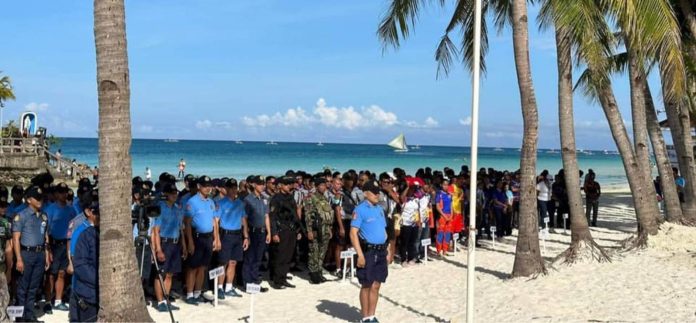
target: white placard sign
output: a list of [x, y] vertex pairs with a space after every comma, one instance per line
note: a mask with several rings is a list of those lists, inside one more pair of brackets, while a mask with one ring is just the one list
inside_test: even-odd
[[458, 239], [459, 241], [460, 235], [459, 233], [458, 233], [454, 233], [453, 236], [453, 240], [457, 241]]
[[493, 237], [493, 246], [495, 246], [496, 230], [497, 229], [496, 226], [491, 226], [490, 228], [491, 234]]
[[24, 308], [23, 306], [8, 306], [6, 312], [7, 314], [14, 322], [15, 318], [21, 317], [23, 316]]
[[430, 246], [431, 244], [431, 239], [422, 239], [421, 241], [421, 245], [425, 247]]
[[354, 252], [349, 250], [345, 251], [343, 251], [340, 253], [340, 257], [341, 259], [345, 259], [352, 258], [354, 254]]
[[224, 275], [224, 269], [226, 269], [222, 266], [221, 266], [219, 267], [218, 267], [209, 271], [209, 275], [210, 279], [214, 279], [220, 276]]
[[249, 294], [257, 294], [261, 292], [261, 286], [258, 284], [254, 284], [248, 283], [246, 286], [246, 292]]
[[563, 218], [566, 219], [568, 219], [568, 214], [563, 214]]
[[547, 216], [543, 218], [544, 223], [548, 223], [550, 222], [550, 218]]

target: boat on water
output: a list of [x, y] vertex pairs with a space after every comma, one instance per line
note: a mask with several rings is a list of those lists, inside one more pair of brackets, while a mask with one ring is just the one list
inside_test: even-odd
[[180, 141], [177, 139], [165, 139], [164, 142], [169, 143], [176, 143]]
[[421, 147], [418, 145], [414, 145], [416, 146], [411, 147], [411, 149], [415, 150], [419, 150]]
[[407, 152], [409, 151], [408, 147], [406, 143], [405, 137], [403, 133], [402, 133], [388, 143], [388, 147], [389, 146], [395, 149], [394, 152], [401, 153]]
[[236, 140], [235, 143], [236, 144], [240, 145], [244, 143], [240, 140]]
[[555, 154], [560, 153], [554, 149], [549, 149], [551, 150], [548, 150], [545, 152], [551, 154]]
[[317, 146], [324, 146], [324, 145], [321, 141], [317, 143]]
[[274, 141], [269, 141], [271, 142], [267, 142], [266, 145], [279, 145]]
[[498, 148], [494, 148], [493, 151], [500, 152], [504, 151], [503, 150], [502, 148], [496, 147]]

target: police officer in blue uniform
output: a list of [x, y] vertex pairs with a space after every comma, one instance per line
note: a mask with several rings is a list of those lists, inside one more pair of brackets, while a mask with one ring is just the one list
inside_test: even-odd
[[[249, 233], [250, 242], [249, 247], [244, 256], [243, 273], [243, 279], [246, 284], [260, 284], [259, 269], [262, 258], [267, 246], [271, 241], [271, 232], [269, 214], [269, 201], [261, 195], [264, 191], [265, 181], [261, 176], [252, 176], [248, 181], [253, 191], [245, 197], [244, 201]], [[268, 288], [262, 287], [260, 292], [267, 292]]]
[[76, 228], [70, 243], [71, 252], [74, 271], [72, 282], [72, 292], [70, 300], [70, 309], [69, 318], [70, 322], [95, 322], [97, 318], [99, 306], [99, 296], [98, 267], [99, 251], [99, 206], [97, 196], [98, 193], [95, 190], [95, 197], [88, 195], [82, 202], [82, 207], [87, 220], [81, 224]]
[[360, 294], [361, 312], [363, 317], [362, 322], [378, 322], [375, 316], [377, 302], [379, 297], [380, 284], [385, 282], [388, 274], [387, 267], [393, 256], [389, 251], [387, 240], [386, 221], [383, 209], [378, 203], [380, 190], [378, 182], [368, 181], [363, 188], [366, 200], [355, 208], [351, 225], [350, 236], [352, 244], [356, 251], [358, 257], [357, 264], [357, 277], [361, 285]]
[[[158, 302], [156, 308], [160, 312], [168, 312], [167, 303], [164, 299], [164, 295], [169, 295], [171, 288], [173, 275], [181, 272], [182, 262], [182, 248], [183, 254], [187, 254], [183, 239], [181, 239], [183, 230], [183, 208], [176, 203], [178, 190], [174, 184], [170, 183], [166, 183], [162, 187], [161, 191], [165, 199], [159, 202], [160, 210], [160, 216], [155, 218], [152, 224], [152, 244], [158, 263], [160, 271], [164, 276], [164, 292], [158, 279], [154, 283], [155, 296]], [[169, 309], [174, 310], [180, 309], [173, 304], [169, 304]]]
[[58, 310], [67, 311], [68, 307], [62, 300], [65, 283], [66, 270], [68, 266], [68, 262], [67, 251], [68, 247], [67, 242], [67, 234], [69, 223], [76, 215], [75, 210], [72, 205], [67, 205], [67, 195], [69, 188], [65, 183], [61, 182], [55, 188], [56, 201], [43, 209], [48, 218], [49, 244], [53, 257], [49, 273], [48, 285], [46, 289], [47, 295], [48, 306], [50, 306], [51, 294], [55, 286], [55, 303], [54, 308]]
[[16, 268], [19, 273], [16, 301], [18, 306], [24, 306], [23, 320], [32, 322], [36, 320], [33, 309], [36, 295], [41, 285], [44, 272], [50, 264], [50, 252], [46, 247], [48, 236], [48, 220], [46, 214], [40, 211], [42, 206], [43, 194], [41, 187], [32, 186], [26, 192], [25, 196], [28, 207], [14, 215], [12, 222], [13, 242], [16, 260]]
[[205, 279], [206, 269], [212, 258], [212, 253], [220, 249], [219, 226], [219, 214], [214, 202], [210, 197], [212, 186], [211, 178], [207, 176], [201, 176], [198, 180], [197, 188], [199, 193], [189, 198], [186, 205], [184, 218], [187, 243], [187, 250], [189, 253], [189, 270], [186, 276], [186, 284], [187, 292], [186, 303], [196, 305], [204, 300], [201, 294], [203, 285]]
[[[218, 297], [224, 299], [224, 296], [241, 297], [235, 290], [233, 286], [237, 263], [243, 259], [243, 252], [249, 248], [249, 236], [246, 217], [243, 200], [238, 197], [238, 185], [236, 179], [228, 179], [224, 184], [226, 196], [218, 201], [218, 205], [220, 216], [220, 224], [221, 250], [218, 254], [218, 262], [222, 265], [226, 267], [224, 278], [219, 279], [219, 287]], [[225, 284], [223, 290], [223, 281]]]

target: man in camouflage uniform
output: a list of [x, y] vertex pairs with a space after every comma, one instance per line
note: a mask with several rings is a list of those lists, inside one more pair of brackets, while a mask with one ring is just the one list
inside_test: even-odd
[[318, 284], [326, 281], [322, 274], [322, 270], [323, 260], [328, 248], [329, 243], [332, 236], [332, 228], [334, 216], [330, 201], [326, 197], [327, 186], [326, 181], [322, 176], [314, 180], [316, 191], [309, 199], [306, 204], [306, 214], [307, 234], [309, 242], [309, 259], [308, 266], [310, 273], [310, 282], [313, 284]]

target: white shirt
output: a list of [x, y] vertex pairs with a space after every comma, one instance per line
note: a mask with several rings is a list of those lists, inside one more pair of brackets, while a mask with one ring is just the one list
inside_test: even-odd
[[430, 195], [426, 194], [420, 199], [419, 203], [420, 205], [420, 211], [421, 219], [422, 223], [427, 225], [429, 220], [427, 216], [431, 213], [430, 212], [429, 208], [431, 207], [430, 204]]
[[549, 201], [550, 199], [550, 190], [549, 188], [543, 180], [542, 182], [540, 182], [536, 185], [536, 189], [539, 193], [538, 194], [538, 200], [543, 201]]
[[415, 199], [411, 199], [405, 203], [403, 205], [401, 217], [403, 227], [404, 226], [414, 226], [415, 224], [416, 216], [419, 212], [418, 200], [414, 198]]

